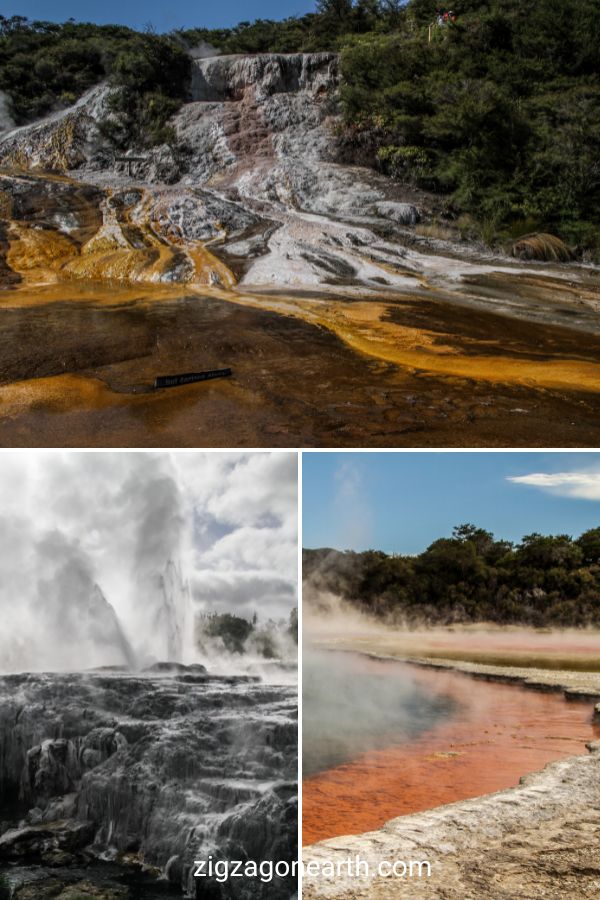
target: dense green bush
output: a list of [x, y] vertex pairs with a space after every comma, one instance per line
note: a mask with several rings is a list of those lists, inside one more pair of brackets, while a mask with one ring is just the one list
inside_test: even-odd
[[91, 87], [107, 76], [120, 49], [125, 47], [136, 33], [122, 26], [100, 26], [70, 22], [61, 25], [37, 21], [31, 22], [17, 15], [9, 19], [0, 16], [0, 88], [10, 96], [13, 116], [18, 125], [44, 115], [55, 109], [69, 105]]
[[454, 530], [452, 537], [437, 540], [418, 556], [389, 555], [374, 551], [359, 553], [318, 550], [304, 550], [303, 576], [308, 596], [318, 597], [329, 592], [342, 597], [369, 614], [399, 622], [424, 622], [446, 624], [457, 622], [492, 622], [510, 624], [571, 626], [600, 625], [600, 528], [589, 530], [575, 540], [566, 535], [548, 536], [533, 534], [524, 537], [518, 545], [496, 540], [490, 532], [464, 524]]
[[558, 6], [550, 0], [465, 0], [453, 7], [458, 13], [456, 23], [431, 29], [438, 2], [411, 0], [396, 33], [371, 33], [346, 40], [342, 50], [344, 116], [360, 153], [365, 144], [361, 131], [376, 134], [373, 162], [394, 177], [448, 195], [451, 213], [469, 213], [491, 226], [490, 232], [511, 230], [527, 220], [529, 229], [555, 232], [574, 244], [596, 249], [600, 242], [600, 16], [593, 0], [566, 0]]
[[167, 124], [168, 120], [181, 106], [188, 91], [191, 64], [189, 56], [182, 47], [170, 38], [160, 38], [154, 35], [137, 35], [117, 54], [112, 67], [111, 82], [115, 88], [109, 100], [112, 117], [105, 124], [105, 129], [116, 146], [126, 150], [130, 145], [147, 146], [174, 141], [175, 135]]
[[260, 19], [253, 22], [242, 22], [230, 29], [213, 29], [197, 28], [181, 30], [177, 33], [190, 48], [206, 42], [225, 54], [271, 52], [308, 52], [331, 51], [339, 49], [348, 35], [362, 34], [374, 30], [388, 30], [397, 26], [404, 18], [403, 0], [317, 0], [317, 12], [278, 21]]
[[250, 622], [244, 618], [228, 613], [210, 615], [203, 620], [200, 639], [204, 636], [211, 638], [219, 638], [223, 643], [225, 649], [231, 653], [241, 654], [245, 652], [245, 643], [254, 630], [254, 623]]
[[172, 136], [166, 127], [167, 121], [185, 99], [189, 81], [190, 61], [180, 42], [171, 37], [137, 33], [122, 26], [100, 26], [70, 22], [60, 25], [44, 22], [29, 22], [21, 16], [8, 19], [0, 16], [0, 87], [10, 98], [11, 112], [17, 124], [23, 124], [71, 104], [94, 85], [108, 78], [116, 90], [111, 98], [112, 116], [103, 129], [116, 146], [123, 149], [132, 145], [145, 146], [163, 142]]

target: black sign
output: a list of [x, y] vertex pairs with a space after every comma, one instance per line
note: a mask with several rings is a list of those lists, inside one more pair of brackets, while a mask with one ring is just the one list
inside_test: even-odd
[[196, 373], [189, 373], [177, 375], [160, 376], [155, 379], [154, 388], [157, 389], [180, 386], [192, 383], [210, 380], [218, 378], [231, 376], [233, 371], [229, 368], [219, 369]]

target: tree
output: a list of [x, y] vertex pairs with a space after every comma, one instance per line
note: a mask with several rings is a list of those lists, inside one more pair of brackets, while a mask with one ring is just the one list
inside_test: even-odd
[[541, 569], [546, 569], [558, 566], [569, 568], [579, 564], [582, 559], [582, 552], [569, 535], [547, 536], [535, 533], [523, 537], [521, 544], [517, 547], [516, 558], [518, 563]]
[[353, 9], [353, 4], [352, 0], [318, 0], [317, 5], [317, 13], [323, 17], [341, 23], [349, 22]]
[[576, 543], [582, 552], [583, 556], [583, 563], [587, 565], [596, 564], [600, 564], [600, 528], [594, 528], [585, 532], [577, 539]]
[[228, 613], [211, 615], [204, 624], [203, 633], [208, 637], [221, 639], [226, 650], [231, 653], [240, 654], [244, 653], [246, 641], [253, 631], [253, 625], [244, 618]]

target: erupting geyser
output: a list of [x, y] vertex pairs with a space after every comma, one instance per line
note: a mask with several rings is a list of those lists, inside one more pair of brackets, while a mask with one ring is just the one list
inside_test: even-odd
[[297, 856], [297, 691], [292, 671], [269, 657], [269, 683], [243, 672], [245, 647], [229, 655], [223, 642], [211, 644], [210, 672], [195, 641], [195, 608], [206, 611], [206, 598], [218, 589], [205, 583], [214, 568], [221, 580], [220, 603], [241, 604], [247, 594], [268, 609], [270, 581], [277, 597], [295, 577], [295, 459], [290, 455], [173, 456], [128, 453], [47, 455], [26, 459], [5, 455], [0, 481], [3, 497], [0, 572], [0, 675], [0, 869], [7, 872], [14, 900], [56, 898], [66, 887], [83, 896], [122, 897], [124, 877], [153, 900], [159, 882], [190, 898], [289, 898], [295, 893], [294, 878], [278, 877], [269, 884], [234, 878], [225, 894], [215, 878], [195, 879], [195, 859], [292, 860]]
[[74, 484], [62, 486], [57, 499], [56, 488], [63, 473], [52, 465], [45, 471], [33, 465], [28, 474], [25, 496], [19, 498], [19, 511], [12, 514], [10, 500], [3, 511], [2, 583], [0, 601], [4, 626], [0, 638], [0, 671], [76, 670], [106, 665], [143, 666], [155, 661], [194, 662], [193, 611], [189, 587], [183, 571], [188, 550], [188, 521], [181, 486], [162, 458], [138, 459], [122, 485], [102, 471], [97, 479], [90, 478], [91, 467], [80, 461]]

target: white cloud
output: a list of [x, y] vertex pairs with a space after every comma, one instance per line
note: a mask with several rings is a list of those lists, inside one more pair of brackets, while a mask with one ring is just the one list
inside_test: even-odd
[[584, 472], [535, 473], [519, 476], [511, 476], [506, 479], [513, 483], [531, 486], [562, 496], [593, 501], [600, 500], [600, 472]]

